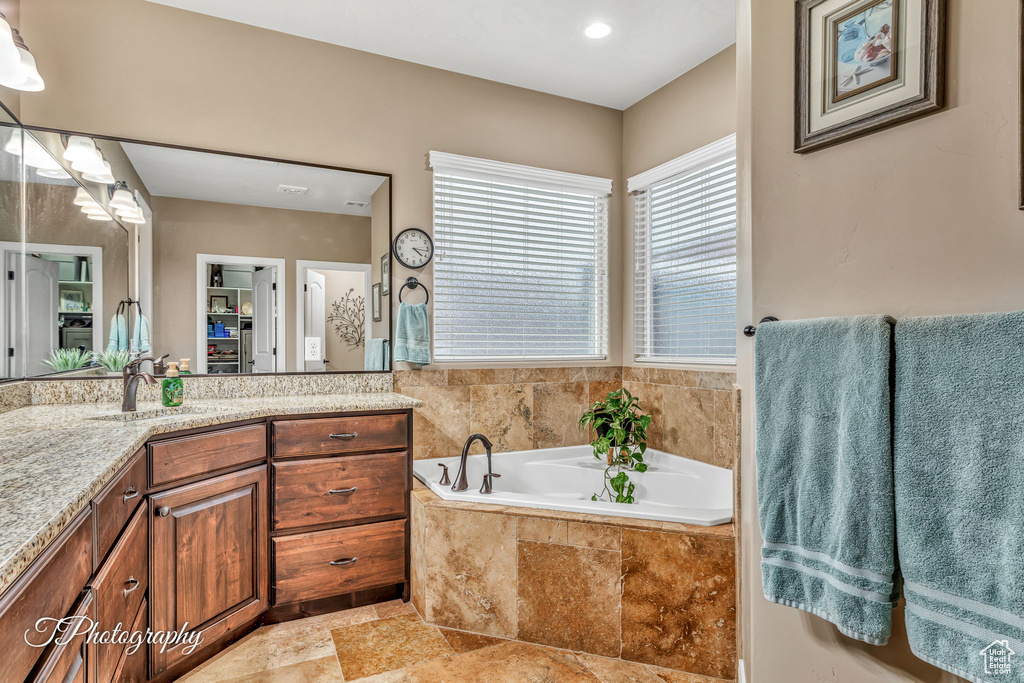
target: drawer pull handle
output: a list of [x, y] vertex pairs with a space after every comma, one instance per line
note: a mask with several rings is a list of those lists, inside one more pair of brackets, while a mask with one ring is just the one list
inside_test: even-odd
[[340, 560], [332, 561], [328, 564], [331, 566], [343, 566], [353, 564], [358, 561], [359, 557], [353, 557]]
[[352, 433], [329, 434], [329, 438], [333, 439], [337, 439], [348, 440], [356, 438], [358, 436], [358, 432], [350, 432]]
[[352, 493], [356, 491], [358, 487], [354, 486], [353, 487], [344, 489], [332, 489], [327, 492], [332, 495], [337, 494], [343, 494]]
[[139, 495], [139, 491], [133, 487], [129, 486], [123, 495], [123, 500], [126, 502], [131, 499], [135, 498]]
[[124, 596], [127, 597], [128, 595], [139, 587], [140, 583], [138, 580], [131, 576], [125, 584], [131, 587], [124, 589]]

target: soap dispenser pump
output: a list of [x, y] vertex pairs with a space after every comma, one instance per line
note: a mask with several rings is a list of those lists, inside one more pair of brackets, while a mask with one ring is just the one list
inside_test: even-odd
[[179, 375], [178, 363], [174, 362], [169, 362], [162, 384], [161, 396], [162, 400], [162, 405], [166, 407], [176, 407], [182, 405], [183, 401], [183, 382]]
[[179, 366], [179, 375], [186, 375], [191, 374], [189, 363], [191, 359], [189, 358], [181, 358]]

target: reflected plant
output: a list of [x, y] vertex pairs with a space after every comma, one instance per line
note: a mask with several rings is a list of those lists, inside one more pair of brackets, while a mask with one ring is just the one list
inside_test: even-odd
[[57, 349], [51, 350], [49, 359], [41, 361], [54, 370], [59, 372], [79, 369], [87, 365], [90, 361], [92, 356], [91, 352], [76, 348], [71, 349]]
[[353, 347], [365, 346], [365, 299], [363, 295], [354, 296], [354, 289], [349, 289], [343, 299], [332, 303], [332, 311], [327, 317], [327, 322], [334, 325], [335, 331], [343, 342]]
[[635, 484], [630, 481], [628, 472], [644, 472], [649, 468], [643, 461], [643, 456], [647, 449], [647, 429], [651, 423], [651, 416], [640, 411], [639, 399], [624, 388], [609, 393], [604, 401], [595, 402], [579, 420], [580, 428], [593, 427], [595, 438], [591, 443], [595, 458], [606, 462], [603, 491], [592, 495], [593, 501], [606, 500], [612, 502], [629, 504], [634, 503]]
[[114, 373], [120, 373], [130, 360], [130, 353], [126, 350], [105, 350], [97, 356], [96, 361], [109, 372]]

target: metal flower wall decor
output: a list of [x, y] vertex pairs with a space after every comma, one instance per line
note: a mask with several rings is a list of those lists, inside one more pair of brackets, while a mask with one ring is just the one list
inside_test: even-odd
[[332, 324], [340, 339], [351, 347], [365, 347], [365, 299], [363, 295], [353, 296], [354, 289], [350, 289], [341, 300], [331, 303], [332, 311], [327, 317], [328, 324]]

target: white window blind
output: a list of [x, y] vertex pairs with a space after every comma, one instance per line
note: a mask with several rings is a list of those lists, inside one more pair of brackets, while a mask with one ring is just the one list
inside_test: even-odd
[[434, 176], [434, 354], [437, 361], [482, 361], [604, 359], [608, 347], [607, 236], [609, 180], [433, 152], [429, 154]]
[[734, 135], [629, 180], [629, 190], [635, 193], [635, 272], [634, 341], [636, 361], [667, 362], [734, 363], [736, 352], [736, 157]]

